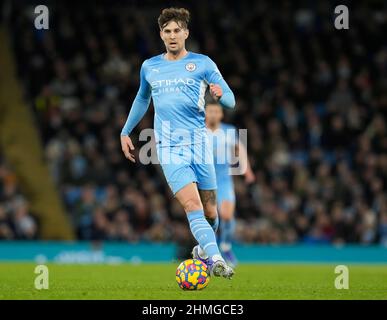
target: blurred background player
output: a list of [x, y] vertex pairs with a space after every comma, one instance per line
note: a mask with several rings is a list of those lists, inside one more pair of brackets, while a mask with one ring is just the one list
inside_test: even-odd
[[234, 155], [238, 157], [246, 183], [250, 184], [255, 181], [255, 177], [248, 159], [246, 148], [239, 140], [237, 130], [233, 125], [222, 122], [223, 116], [223, 111], [220, 105], [215, 101], [210, 101], [206, 107], [206, 124], [211, 143], [213, 147], [214, 161], [217, 183], [217, 203], [220, 216], [219, 245], [222, 253], [228, 264], [235, 267], [237, 260], [232, 250], [232, 243], [235, 230], [235, 219], [234, 215], [235, 209], [235, 196], [233, 178], [230, 171]]
[[227, 265], [220, 253], [216, 240], [215, 234], [218, 224], [218, 217], [216, 205], [216, 177], [213, 163], [205, 160], [195, 161], [197, 155], [203, 151], [212, 159], [212, 152], [210, 148], [205, 126], [204, 95], [209, 84], [212, 97], [225, 108], [233, 108], [235, 104], [234, 95], [220, 73], [214, 62], [207, 56], [187, 51], [185, 47], [185, 42], [189, 35], [188, 26], [190, 15], [186, 9], [180, 8], [163, 9], [158, 21], [161, 36], [167, 52], [143, 61], [140, 73], [140, 87], [129, 114], [121, 133], [121, 143], [124, 154], [130, 161], [136, 162], [133, 154], [134, 146], [129, 136], [134, 128], [142, 118], [147, 110], [152, 96], [155, 111], [154, 124], [157, 152], [160, 163], [167, 181], [173, 193], [186, 212], [192, 234], [202, 249], [202, 256], [206, 261], [213, 275], [231, 278], [234, 272], [232, 268]]

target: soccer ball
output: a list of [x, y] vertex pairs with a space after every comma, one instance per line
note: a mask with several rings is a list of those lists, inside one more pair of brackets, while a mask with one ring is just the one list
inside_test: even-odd
[[197, 259], [189, 259], [180, 263], [176, 271], [176, 280], [180, 288], [184, 290], [200, 290], [205, 288], [208, 284], [210, 279], [209, 272], [207, 265], [203, 262]]

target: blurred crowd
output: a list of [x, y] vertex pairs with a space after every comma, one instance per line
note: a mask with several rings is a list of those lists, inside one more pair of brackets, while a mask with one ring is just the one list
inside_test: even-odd
[[13, 240], [20, 239], [29, 240], [37, 238], [37, 222], [31, 214], [29, 209], [29, 205], [20, 189], [21, 184], [17, 179], [16, 175], [6, 163], [3, 156], [0, 153], [0, 240]]
[[[253, 185], [246, 185], [242, 177], [235, 177], [237, 199], [237, 241], [253, 243], [387, 243], [387, 44], [385, 34], [387, 23], [386, 3], [373, 8], [365, 3], [350, 4], [350, 30], [335, 30], [333, 20], [333, 2], [323, 1], [296, 7], [292, 1], [204, 1], [189, 3], [192, 19], [188, 50], [207, 54], [215, 61], [237, 98], [236, 110], [227, 114], [225, 120], [239, 127], [248, 129], [248, 153], [257, 179]], [[114, 1], [99, 4], [78, 3], [75, 10], [68, 4], [53, 3], [50, 9], [50, 31], [37, 30], [32, 27], [31, 17], [26, 7], [15, 7], [10, 24], [19, 73], [40, 129], [48, 163], [79, 239], [174, 241], [190, 241], [191, 237], [183, 210], [172, 197], [159, 166], [132, 164], [121, 153], [119, 135], [139, 85], [139, 69], [143, 60], [164, 51], [158, 34], [157, 19], [162, 7], [148, 1], [124, 3]], [[142, 142], [135, 141], [141, 129], [153, 127], [153, 110], [149, 110], [133, 136], [138, 150]]]

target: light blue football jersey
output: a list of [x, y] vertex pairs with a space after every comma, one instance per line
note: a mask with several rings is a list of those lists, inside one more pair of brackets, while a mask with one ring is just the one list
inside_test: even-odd
[[224, 93], [219, 101], [222, 106], [228, 108], [233, 108], [235, 104], [235, 99], [233, 94], [214, 62], [207, 55], [189, 52], [182, 58], [175, 61], [165, 59], [165, 54], [161, 54], [144, 61], [140, 72], [140, 88], [132, 107], [131, 112], [121, 134], [129, 134], [142, 117], [148, 107], [151, 98], [152, 98], [155, 112], [154, 125], [156, 142], [161, 147], [168, 146], [187, 145], [201, 143], [206, 137], [204, 98], [209, 83], [220, 84]]
[[229, 124], [221, 123], [218, 129], [214, 131], [207, 129], [208, 134], [210, 143], [213, 149], [214, 163], [217, 179], [219, 181], [224, 181], [225, 177], [230, 175], [229, 170], [231, 166], [235, 156], [235, 147], [238, 142], [237, 130], [234, 126]]

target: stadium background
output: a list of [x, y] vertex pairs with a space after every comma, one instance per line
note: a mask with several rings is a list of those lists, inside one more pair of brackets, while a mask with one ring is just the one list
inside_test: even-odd
[[[321, 1], [194, 1], [190, 2], [118, 1], [83, 2], [33, 1], [4, 1], [1, 9], [0, 92], [0, 248], [2, 260], [110, 261], [131, 260], [160, 261], [186, 257], [193, 244], [184, 212], [172, 196], [158, 166], [128, 163], [120, 149], [119, 134], [138, 88], [139, 68], [143, 60], [163, 50], [156, 21], [161, 9], [169, 5], [183, 6], [190, 9], [192, 16], [188, 49], [209, 55], [217, 64], [236, 96], [237, 108], [226, 114], [226, 120], [248, 131], [248, 152], [257, 180], [247, 187], [241, 177], [236, 177], [237, 209], [236, 252], [242, 261], [371, 261], [386, 262], [387, 228], [387, 132], [386, 123], [387, 101], [387, 10], [384, 1], [351, 2]], [[338, 3], [350, 6], [350, 30], [335, 30], [333, 9]], [[33, 8], [38, 4], [46, 4], [50, 10], [50, 30], [35, 30]], [[138, 127], [134, 136], [143, 128], [152, 127], [153, 111], [149, 111]]]

